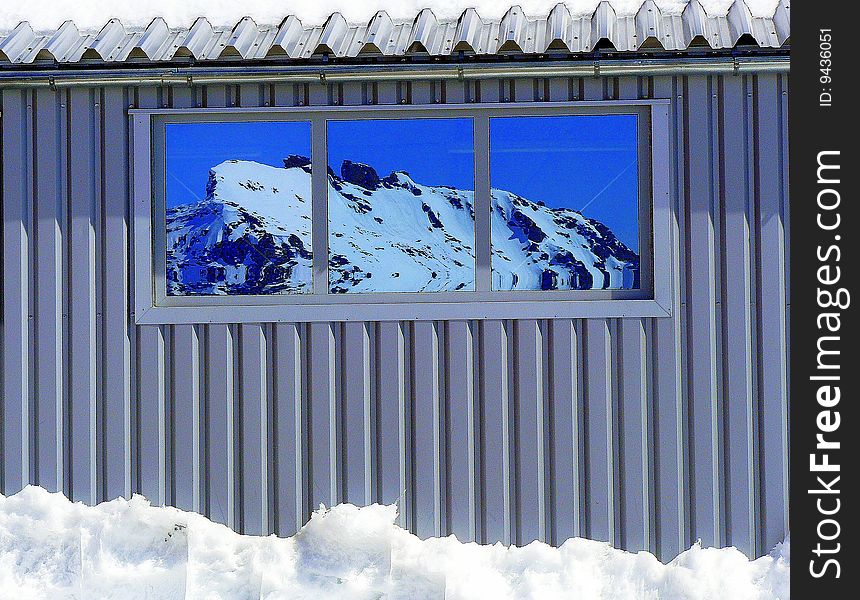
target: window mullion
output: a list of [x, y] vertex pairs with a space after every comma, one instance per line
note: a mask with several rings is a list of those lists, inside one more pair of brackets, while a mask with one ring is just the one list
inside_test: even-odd
[[312, 119], [312, 154], [311, 158], [312, 182], [312, 210], [313, 290], [314, 294], [328, 294], [328, 229], [329, 223], [328, 212], [327, 151], [327, 140], [326, 121], [323, 116], [317, 116]]
[[491, 287], [491, 216], [490, 212], [491, 200], [489, 143], [489, 118], [486, 114], [474, 118], [475, 194], [475, 227], [476, 261], [476, 291], [489, 291]]

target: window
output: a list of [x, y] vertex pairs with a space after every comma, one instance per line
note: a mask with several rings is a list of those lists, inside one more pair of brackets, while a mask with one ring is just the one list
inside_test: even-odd
[[330, 293], [471, 291], [475, 289], [474, 159], [471, 119], [379, 119], [328, 122], [328, 148], [329, 288]]
[[639, 214], [637, 124], [637, 115], [620, 114], [616, 115], [592, 115], [490, 118], [490, 166], [492, 187], [492, 269], [494, 290], [560, 290], [639, 289]]
[[165, 159], [166, 292], [168, 296], [293, 294], [312, 292], [310, 123], [296, 122], [197, 122], [167, 124], [165, 128]]
[[632, 102], [404, 107], [313, 107], [274, 109], [131, 110], [134, 117], [136, 321], [145, 323], [645, 316], [667, 315], [669, 274], [667, 104], [661, 100]]

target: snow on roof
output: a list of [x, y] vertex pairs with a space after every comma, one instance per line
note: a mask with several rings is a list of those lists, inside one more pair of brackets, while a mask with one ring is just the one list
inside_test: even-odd
[[[133, 2], [117, 2], [113, 0], [29, 0], [25, 2], [8, 3], [0, 12], [0, 33], [12, 30], [19, 22], [28, 21], [35, 31], [56, 30], [65, 20], [73, 20], [81, 31], [90, 32], [99, 30], [108, 19], [117, 19], [128, 27], [145, 28], [155, 17], [162, 17], [171, 27], [190, 27], [198, 17], [206, 17], [213, 26], [232, 26], [244, 17], [249, 17], [261, 25], [277, 25], [290, 13], [308, 26], [322, 25], [332, 13], [340, 12], [349, 23], [367, 23], [377, 11], [385, 11], [395, 20], [411, 19], [423, 9], [429, 7], [439, 19], [456, 20], [467, 8], [473, 8], [486, 19], [500, 20], [512, 4], [498, 0], [308, 0], [286, 3], [276, 0], [182, 0], [137, 0]], [[547, 15], [560, 0], [513, 0], [528, 16]], [[773, 17], [779, 0], [745, 0], [753, 17]], [[584, 16], [594, 13], [600, 0], [568, 0], [565, 4], [573, 16]], [[645, 0], [609, 0], [617, 16], [635, 15]], [[735, 0], [700, 0], [708, 15], [725, 16]], [[655, 0], [663, 14], [680, 14], [690, 0]]]
[[780, 48], [790, 37], [790, 0], [574, 0], [563, 4], [552, 0], [524, 0], [517, 7], [488, 0], [359, 0], [324, 0], [287, 4], [265, 0], [182, 0], [139, 0], [130, 4], [105, 0], [78, 2], [71, 0], [29, 0], [6, 8], [0, 15], [0, 66], [4, 63], [160, 61], [193, 58], [198, 61], [240, 59], [305, 59], [324, 54], [345, 58], [374, 54], [384, 56], [482, 54], [508, 53], [538, 54], [550, 51], [591, 52], [605, 39], [619, 52], [647, 49], [688, 50], [691, 46], [718, 49], [733, 48], [741, 39], [752, 40], [761, 48]]
[[574, 537], [557, 548], [536, 541], [522, 548], [459, 542], [454, 536], [422, 540], [395, 525], [396, 507], [375, 505], [362, 508], [346, 504], [318, 510], [298, 534], [290, 538], [242, 536], [197, 514], [168, 507], [154, 507], [140, 495], [127, 500], [121, 498], [92, 507], [69, 501], [61, 494], [30, 486], [10, 497], [0, 496], [0, 590], [9, 598], [97, 597], [102, 598], [345, 598], [444, 598], [451, 600], [470, 598], [563, 598], [573, 593], [584, 600], [640, 598], [733, 600], [739, 598], [770, 600], [789, 598], [790, 544], [788, 539], [767, 556], [751, 561], [735, 548], [703, 548], [697, 544], [665, 565], [649, 552], [630, 553], [614, 549], [605, 543]]

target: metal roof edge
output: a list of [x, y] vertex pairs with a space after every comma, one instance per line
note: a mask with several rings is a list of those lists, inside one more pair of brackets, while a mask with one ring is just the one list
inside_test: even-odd
[[573, 15], [562, 2], [553, 7], [547, 15], [529, 18], [518, 5], [511, 6], [500, 20], [485, 20], [473, 9], [467, 9], [455, 20], [439, 20], [426, 8], [410, 20], [393, 19], [384, 11], [379, 11], [365, 24], [351, 24], [339, 13], [332, 13], [322, 26], [305, 26], [294, 16], [286, 16], [278, 25], [259, 25], [247, 16], [231, 27], [213, 27], [202, 17], [188, 28], [171, 28], [159, 17], [144, 27], [125, 27], [116, 19], [109, 20], [98, 32], [81, 31], [69, 20], [53, 32], [36, 32], [27, 21], [0, 35], [0, 64], [97, 64], [106, 66], [141, 62], [164, 63], [182, 57], [197, 61], [290, 59], [305, 60], [324, 55], [344, 59], [376, 54], [390, 57], [480, 55], [536, 55], [551, 51], [579, 54], [606, 48], [633, 54], [655, 48], [668, 51], [732, 49], [741, 39], [752, 39], [759, 48], [781, 48], [790, 38], [790, 0], [780, 0], [771, 17], [753, 17], [744, 0], [735, 0], [725, 15], [709, 15], [699, 0], [691, 0], [680, 14], [665, 12], [652, 0], [645, 1], [634, 15], [618, 15], [607, 0], [601, 0], [591, 14]]
[[0, 88], [10, 88], [159, 85], [166, 86], [188, 86], [213, 84], [264, 83], [338, 83], [352, 81], [462, 80], [571, 77], [604, 77], [630, 75], [676, 75], [715, 74], [736, 75], [747, 73], [788, 73], [790, 64], [786, 55], [767, 56], [655, 59], [575, 61], [535, 61], [507, 64], [494, 63], [401, 65], [340, 65], [295, 67], [291, 68], [260, 66], [252, 67], [240, 66], [125, 69], [121, 72], [113, 69], [5, 71], [0, 73]]

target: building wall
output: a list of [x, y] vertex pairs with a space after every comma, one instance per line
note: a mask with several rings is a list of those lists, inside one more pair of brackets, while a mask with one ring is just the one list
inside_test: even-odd
[[[707, 545], [734, 545], [750, 555], [761, 555], [788, 531], [788, 274], [787, 75], [759, 75], [332, 84], [2, 90], [2, 345], [0, 480], [5, 495], [31, 482], [90, 503], [141, 492], [154, 502], [196, 510], [246, 533], [293, 534], [319, 503], [399, 503], [400, 523], [422, 536], [456, 534], [459, 539], [524, 544], [537, 538], [557, 545], [572, 535], [596, 538], [630, 550], [647, 549], [667, 560], [699, 538]], [[673, 317], [622, 319], [135, 326], [130, 310], [132, 237], [128, 107], [536, 101], [671, 98], [673, 242], [675, 257]]]

